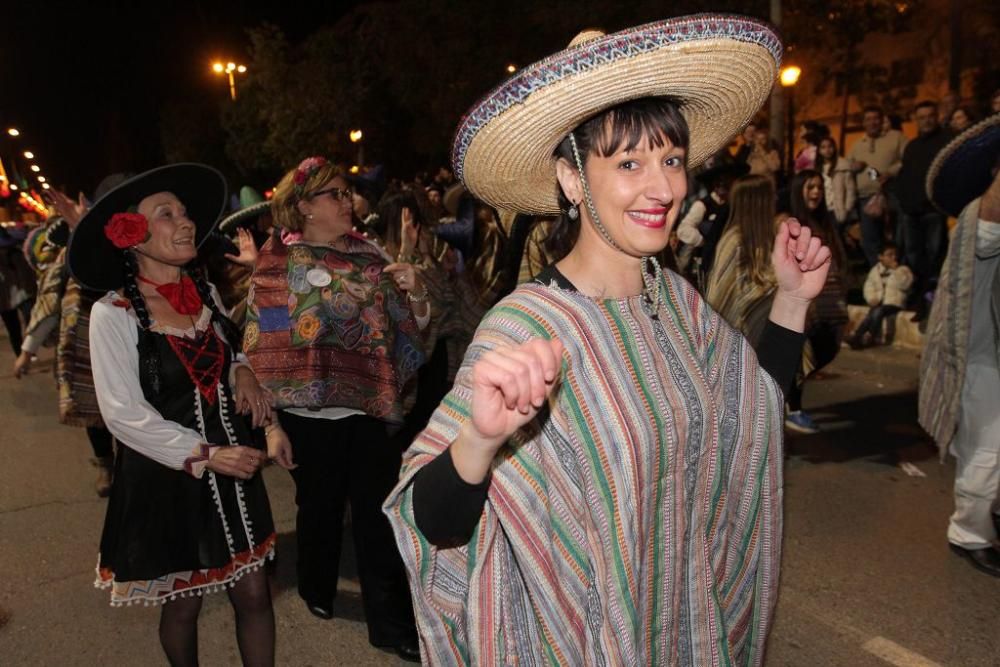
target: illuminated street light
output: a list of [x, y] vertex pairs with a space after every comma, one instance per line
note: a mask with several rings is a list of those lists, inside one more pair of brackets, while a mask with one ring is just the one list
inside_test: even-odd
[[357, 145], [356, 165], [364, 165], [364, 146], [362, 142], [363, 137], [363, 133], [361, 129], [357, 129], [349, 131], [349, 138], [351, 142]]
[[15, 137], [19, 136], [20, 133], [18, 129], [14, 128], [10, 128], [6, 131], [10, 136]]
[[224, 65], [220, 62], [216, 62], [211, 66], [214, 72], [221, 75], [223, 74], [228, 76], [231, 98], [234, 102], [236, 99], [236, 90], [235, 73], [245, 74], [247, 71], [247, 67], [241, 64], [237, 64], [233, 62], [229, 62]]
[[30, 160], [35, 158], [34, 154], [30, 151], [25, 151], [23, 154], [25, 158]]
[[513, 64], [508, 64], [506, 68], [506, 70], [509, 74], [513, 74], [517, 71], [517, 67]]
[[16, 191], [18, 190], [18, 186], [16, 184], [12, 183], [10, 183], [9, 187], [12, 191]]
[[793, 65], [785, 67], [781, 70], [780, 79], [781, 85], [785, 87], [790, 87], [796, 85], [802, 72], [799, 67]]
[[50, 185], [47, 183], [43, 183], [42, 186], [42, 188], [46, 190], [50, 189]]
[[31, 171], [37, 173], [41, 171], [40, 169], [41, 168], [36, 165], [31, 165], [30, 167]]
[[39, 182], [44, 184], [46, 182], [46, 178], [44, 176], [40, 175], [37, 177]]
[[786, 168], [792, 174], [794, 165], [795, 123], [794, 98], [794, 88], [803, 72], [800, 67], [794, 65], [790, 65], [785, 67], [781, 70], [779, 79], [782, 86], [787, 89], [788, 105], [786, 149]]

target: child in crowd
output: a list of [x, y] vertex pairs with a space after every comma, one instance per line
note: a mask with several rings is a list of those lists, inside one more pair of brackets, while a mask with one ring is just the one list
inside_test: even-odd
[[[913, 275], [909, 268], [899, 264], [897, 247], [891, 243], [886, 243], [878, 256], [878, 261], [868, 274], [863, 290], [864, 297], [871, 309], [847, 342], [853, 350], [863, 346], [865, 335], [869, 333], [873, 344], [881, 344], [883, 319], [894, 315], [902, 309], [907, 299], [913, 280]], [[894, 320], [890, 320], [890, 334], [886, 338], [886, 343], [891, 342], [894, 329]]]

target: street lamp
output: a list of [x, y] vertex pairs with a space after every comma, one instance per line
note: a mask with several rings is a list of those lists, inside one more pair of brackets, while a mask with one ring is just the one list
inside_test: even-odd
[[20, 133], [18, 129], [14, 128], [9, 128], [7, 131], [8, 135], [12, 137], [18, 137]]
[[363, 137], [363, 133], [361, 129], [356, 129], [349, 132], [349, 138], [351, 142], [357, 145], [357, 165], [363, 165], [363, 145], [362, 141]]
[[41, 171], [39, 166], [34, 164], [30, 166], [31, 171], [37, 173]]
[[46, 182], [46, 178], [44, 176], [40, 175], [36, 178], [39, 182], [44, 184]]
[[241, 64], [237, 64], [233, 62], [229, 62], [224, 65], [220, 61], [213, 64], [212, 68], [215, 73], [221, 75], [227, 75], [228, 77], [231, 98], [234, 102], [236, 99], [236, 92], [235, 73], [243, 74], [247, 72], [247, 67]]
[[23, 154], [25, 158], [30, 160], [35, 158], [34, 154], [30, 151], [25, 151]]
[[781, 70], [779, 79], [781, 84], [788, 92], [788, 104], [786, 138], [786, 170], [788, 175], [791, 176], [794, 170], [794, 135], [795, 131], [794, 112], [794, 87], [797, 83], [801, 75], [802, 71], [800, 67], [794, 65], [790, 65], [785, 67]]
[[506, 71], [510, 74], [514, 74], [517, 70], [517, 69], [516, 65], [512, 64], [508, 64], [506, 68]]

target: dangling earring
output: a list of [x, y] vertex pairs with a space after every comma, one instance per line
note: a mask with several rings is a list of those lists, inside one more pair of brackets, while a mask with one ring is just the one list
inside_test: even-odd
[[314, 215], [312, 214], [307, 214], [306, 217], [308, 220], [312, 220], [314, 217]]
[[574, 203], [569, 206], [567, 211], [567, 215], [569, 219], [574, 221], [579, 218], [579, 204]]

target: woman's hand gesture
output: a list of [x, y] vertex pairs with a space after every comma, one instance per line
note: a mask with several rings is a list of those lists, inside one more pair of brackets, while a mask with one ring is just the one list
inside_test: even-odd
[[831, 250], [817, 237], [813, 236], [811, 230], [792, 217], [780, 223], [772, 253], [772, 264], [778, 284], [778, 296], [809, 302], [819, 294], [826, 283], [831, 263]]
[[459, 476], [469, 484], [478, 484], [486, 478], [498, 450], [515, 432], [534, 418], [545, 404], [548, 396], [559, 381], [564, 345], [557, 339], [533, 339], [516, 347], [498, 347], [482, 355], [472, 368], [471, 419], [463, 425], [457, 438], [450, 446], [452, 459]]
[[234, 398], [236, 402], [237, 411], [241, 414], [252, 414], [252, 424], [255, 428], [269, 422], [273, 417], [272, 407], [273, 397], [270, 392], [260, 386], [253, 371], [248, 366], [238, 366], [235, 371], [235, 379]]
[[279, 425], [275, 425], [266, 429], [265, 428], [268, 454], [269, 458], [283, 468], [287, 470], [291, 470], [297, 467], [293, 460], [293, 449], [287, 434]]
[[407, 207], [403, 207], [401, 211], [401, 225], [399, 259], [402, 261], [409, 261], [413, 255], [417, 245], [419, 229], [414, 220], [413, 212]]
[[500, 347], [485, 353], [472, 368], [471, 432], [484, 445], [495, 451], [520, 428], [532, 420], [543, 406], [559, 377], [563, 347], [559, 340], [533, 339], [517, 347]]
[[258, 250], [254, 242], [252, 234], [246, 229], [242, 228], [238, 228], [237, 232], [238, 236], [237, 243], [240, 252], [237, 256], [229, 253], [225, 254], [226, 259], [236, 264], [252, 269], [255, 265], [258, 258]]
[[246, 480], [252, 478], [263, 462], [263, 453], [254, 448], [245, 446], [226, 446], [217, 448], [211, 455], [206, 467], [213, 472]]
[[77, 200], [75, 201], [59, 190], [53, 189], [48, 190], [49, 200], [58, 215], [64, 218], [71, 230], [75, 228], [86, 212], [88, 208], [87, 202], [84, 194], [80, 192]]

